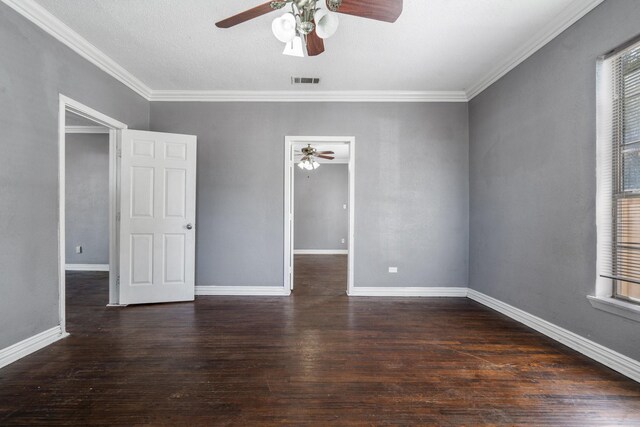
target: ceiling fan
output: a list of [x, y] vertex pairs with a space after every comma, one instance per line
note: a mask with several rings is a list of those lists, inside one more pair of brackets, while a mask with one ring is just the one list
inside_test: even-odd
[[[333, 12], [347, 14], [370, 19], [388, 22], [395, 22], [402, 12], [403, 6], [403, 0], [274, 0], [262, 4], [216, 23], [218, 28], [229, 28], [267, 13], [290, 6], [291, 10], [283, 15], [274, 19], [271, 30], [278, 39], [286, 44], [284, 54], [295, 56], [304, 56], [302, 45], [304, 40], [308, 56], [316, 56], [324, 52], [324, 44], [323, 39], [331, 36], [336, 31], [338, 24], [338, 18]], [[323, 1], [326, 5], [326, 9], [321, 8]]]
[[297, 166], [305, 170], [312, 170], [316, 169], [321, 165], [314, 158], [320, 158], [330, 160], [334, 160], [335, 157], [330, 156], [336, 154], [332, 151], [317, 151], [317, 149], [312, 147], [309, 143], [307, 147], [303, 147], [300, 151], [296, 150], [297, 155], [302, 156]]

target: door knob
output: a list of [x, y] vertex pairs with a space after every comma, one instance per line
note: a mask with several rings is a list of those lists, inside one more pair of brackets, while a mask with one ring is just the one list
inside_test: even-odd
[[191, 223], [190, 223], [186, 225], [186, 228], [189, 230], [191, 230], [193, 227]]

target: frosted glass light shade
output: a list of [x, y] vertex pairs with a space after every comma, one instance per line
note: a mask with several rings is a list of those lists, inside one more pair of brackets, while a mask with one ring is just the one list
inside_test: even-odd
[[294, 16], [290, 13], [286, 13], [280, 17], [275, 18], [272, 23], [272, 31], [276, 38], [283, 43], [287, 43], [291, 41], [296, 35], [296, 20]]
[[300, 57], [304, 57], [304, 53], [302, 39], [300, 36], [295, 36], [292, 40], [287, 43], [283, 52], [284, 55], [295, 56]]
[[336, 14], [325, 9], [318, 9], [315, 13], [314, 18], [316, 25], [316, 33], [320, 38], [325, 39], [331, 37], [335, 33], [337, 29], [339, 24], [339, 20]]

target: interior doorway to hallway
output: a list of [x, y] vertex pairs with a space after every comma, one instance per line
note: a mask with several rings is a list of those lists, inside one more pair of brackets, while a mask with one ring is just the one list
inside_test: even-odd
[[[348, 293], [353, 285], [353, 264], [354, 172], [355, 139], [351, 137], [287, 137], [285, 141], [287, 157], [285, 164], [285, 286], [289, 286], [294, 295], [338, 295]], [[315, 148], [315, 153], [334, 152], [325, 156], [333, 159], [311, 156], [313, 166], [300, 164], [305, 156], [304, 148]]]
[[[65, 234], [66, 306], [75, 308], [96, 305], [103, 306], [109, 304], [110, 253], [109, 212], [109, 168], [110, 164], [109, 147], [109, 128], [66, 110], [65, 119]], [[87, 292], [81, 292], [82, 288], [96, 286], [105, 288], [95, 290], [102, 298], [86, 298]], [[77, 313], [76, 309], [67, 311], [67, 320], [72, 319]]]
[[[59, 268], [59, 317], [62, 333], [66, 336], [66, 320], [67, 270], [102, 271], [104, 275], [108, 275], [109, 297], [104, 303], [117, 304], [118, 245], [116, 219], [117, 197], [117, 130], [127, 129], [126, 125], [76, 101], [60, 94], [59, 103], [58, 143], [59, 155], [59, 246], [58, 250]], [[107, 169], [94, 170], [88, 169], [74, 161], [67, 162], [68, 155], [73, 158], [80, 156], [85, 161], [98, 163]], [[93, 202], [82, 199], [91, 191], [98, 191]], [[72, 226], [67, 231], [67, 218]], [[99, 218], [88, 218], [96, 214]], [[70, 211], [68, 215], [68, 200]]]

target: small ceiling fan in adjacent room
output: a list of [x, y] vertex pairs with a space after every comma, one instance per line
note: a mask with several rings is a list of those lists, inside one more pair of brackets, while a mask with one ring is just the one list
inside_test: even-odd
[[301, 157], [298, 163], [298, 167], [304, 170], [312, 170], [317, 169], [320, 165], [316, 159], [316, 158], [320, 158], [328, 160], [334, 160], [333, 154], [336, 154], [332, 151], [317, 151], [317, 149], [312, 147], [309, 143], [308, 146], [304, 147], [300, 150], [296, 150], [296, 155]]
[[[303, 41], [308, 56], [316, 56], [324, 52], [324, 39], [334, 34], [338, 26], [338, 18], [335, 12], [386, 22], [395, 22], [402, 12], [403, 6], [403, 0], [277, 0], [267, 2], [216, 23], [218, 28], [229, 28], [273, 11], [286, 8], [287, 12], [281, 16], [275, 18], [272, 24], [272, 30], [277, 39], [287, 44], [283, 54], [294, 56], [304, 56]], [[324, 2], [327, 8], [321, 7]]]

